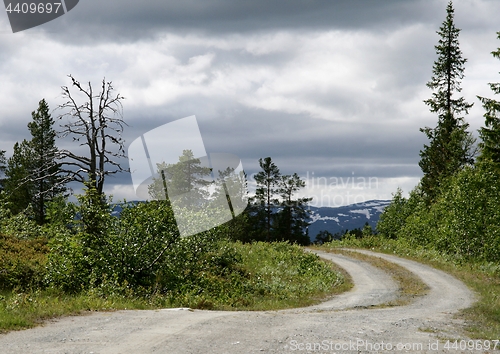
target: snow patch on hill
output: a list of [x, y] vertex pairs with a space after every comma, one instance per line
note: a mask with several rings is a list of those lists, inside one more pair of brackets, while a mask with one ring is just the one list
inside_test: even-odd
[[390, 200], [371, 200], [371, 201], [338, 207], [310, 207], [311, 212], [310, 225], [308, 229], [311, 240], [314, 241], [317, 234], [321, 231], [328, 231], [333, 234], [357, 228], [362, 229], [367, 222], [374, 230], [379, 219], [380, 215], [386, 207], [390, 204]]

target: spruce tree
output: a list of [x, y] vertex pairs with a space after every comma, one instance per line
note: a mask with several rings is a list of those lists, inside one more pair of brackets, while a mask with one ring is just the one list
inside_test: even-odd
[[[478, 158], [479, 161], [491, 161], [500, 166], [500, 101], [488, 98], [477, 96], [481, 102], [486, 112], [484, 115], [485, 119], [485, 127], [483, 127], [479, 130], [480, 134], [481, 142], [479, 145], [481, 150], [481, 154]], [[494, 93], [496, 95], [500, 94], [500, 83], [489, 83], [490, 88]], [[500, 47], [496, 50], [491, 53], [495, 58], [500, 59]], [[498, 38], [500, 40], [500, 32], [497, 32]]]
[[13, 149], [13, 155], [8, 159], [5, 174], [6, 180], [5, 178], [4, 188], [6, 199], [11, 213], [17, 214], [25, 209], [31, 204], [34, 191], [33, 184], [29, 182], [29, 178], [31, 167], [31, 149], [27, 140], [23, 140], [21, 143], [16, 142]]
[[438, 122], [435, 128], [428, 127], [421, 129], [430, 141], [420, 152], [421, 160], [419, 164], [424, 174], [420, 183], [428, 204], [432, 203], [439, 193], [443, 180], [454, 174], [465, 165], [473, 163], [473, 159], [471, 151], [474, 140], [467, 130], [468, 126], [461, 114], [467, 114], [472, 105], [466, 102], [463, 97], [455, 98], [454, 94], [462, 91], [460, 85], [464, 75], [464, 65], [467, 60], [462, 57], [458, 39], [460, 29], [456, 28], [454, 22], [454, 9], [451, 0], [447, 7], [447, 15], [445, 20], [437, 33], [441, 38], [435, 47], [438, 57], [433, 66], [433, 75], [427, 86], [434, 91], [431, 98], [424, 101], [430, 108], [431, 112], [438, 114]]
[[28, 205], [32, 206], [35, 219], [38, 224], [45, 223], [47, 203], [65, 192], [66, 188], [63, 184], [60, 174], [60, 164], [56, 161], [58, 150], [55, 144], [56, 133], [53, 128], [54, 121], [49, 114], [49, 107], [43, 98], [39, 103], [38, 109], [32, 112], [32, 121], [27, 125], [33, 138], [29, 141], [25, 140], [15, 144], [12, 157], [8, 160], [6, 169], [5, 192], [12, 213], [16, 214], [25, 209]]
[[2, 192], [4, 188], [5, 177], [6, 163], [7, 161], [5, 155], [6, 151], [2, 150], [0, 150], [0, 192]]
[[39, 103], [38, 109], [32, 113], [32, 120], [28, 125], [32, 138], [29, 144], [31, 150], [30, 173], [30, 178], [33, 189], [32, 203], [37, 223], [42, 224], [45, 222], [45, 212], [46, 204], [57, 196], [63, 194], [66, 190], [61, 175], [61, 165], [56, 160], [58, 153], [58, 149], [56, 145], [56, 133], [53, 127], [54, 121], [49, 112], [49, 106], [43, 98]]
[[194, 156], [192, 150], [183, 150], [183, 154], [178, 159], [178, 163], [168, 164], [164, 162], [157, 164], [157, 171], [158, 175], [148, 187], [149, 193], [152, 198], [159, 200], [168, 199], [174, 197], [185, 202], [192, 206], [198, 203], [201, 208], [208, 199], [208, 192], [207, 188], [210, 182], [206, 179], [211, 173], [210, 168], [203, 166], [202, 161]]

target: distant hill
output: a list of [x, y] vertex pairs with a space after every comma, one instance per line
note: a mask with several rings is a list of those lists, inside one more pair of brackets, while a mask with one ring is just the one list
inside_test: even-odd
[[[390, 200], [371, 200], [371, 201], [338, 207], [310, 207], [311, 213], [311, 224], [309, 227], [309, 234], [311, 241], [315, 240], [317, 234], [321, 231], [326, 230], [333, 234], [347, 230], [352, 230], [356, 228], [362, 228], [367, 221], [374, 229], [379, 219], [380, 215], [386, 206], [390, 204]], [[112, 208], [112, 215], [119, 217], [122, 210], [122, 204], [115, 204]], [[137, 205], [140, 201], [132, 201], [128, 204]]]
[[380, 215], [386, 206], [390, 204], [390, 200], [371, 200], [371, 201], [338, 207], [310, 207], [311, 213], [311, 224], [309, 227], [309, 234], [311, 241], [315, 240], [317, 234], [321, 231], [326, 230], [333, 234], [346, 230], [350, 230], [363, 227], [367, 221], [374, 229], [379, 219]]

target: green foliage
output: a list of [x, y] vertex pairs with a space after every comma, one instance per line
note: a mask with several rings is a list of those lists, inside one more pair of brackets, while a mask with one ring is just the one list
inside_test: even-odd
[[271, 231], [273, 207], [279, 203], [277, 198], [279, 178], [280, 180], [281, 176], [279, 169], [269, 156], [263, 159], [259, 158], [259, 164], [262, 170], [256, 174], [254, 178], [257, 184], [255, 196], [253, 199], [254, 207], [259, 210], [256, 216], [260, 219], [263, 215], [264, 219], [260, 222], [264, 226], [266, 241], [271, 241]]
[[[0, 293], [0, 331], [32, 327], [42, 320], [62, 315], [90, 311], [125, 309], [145, 309], [186, 306], [193, 308], [232, 310], [236, 309], [257, 310], [269, 310], [310, 305], [343, 289], [344, 277], [332, 269], [329, 264], [319, 260], [314, 254], [306, 253], [299, 247], [283, 243], [262, 243], [246, 244], [226, 242], [211, 242], [209, 234], [181, 239], [178, 250], [172, 253], [171, 271], [178, 276], [178, 281], [170, 283], [171, 287], [154, 291], [131, 287], [129, 283], [120, 284], [109, 278], [103, 279], [100, 284], [77, 294], [68, 294], [59, 290], [50, 288], [43, 290], [38, 289], [9, 291]], [[177, 260], [172, 257], [178, 255]]]
[[426, 198], [427, 205], [433, 203], [439, 194], [444, 180], [455, 173], [461, 168], [472, 163], [473, 159], [472, 145], [474, 144], [474, 137], [467, 131], [468, 125], [460, 115], [463, 113], [467, 114], [472, 105], [466, 102], [463, 97], [453, 98], [454, 92], [461, 92], [460, 82], [464, 76], [464, 65], [467, 60], [463, 58], [459, 45], [458, 38], [460, 30], [455, 27], [454, 20], [454, 10], [451, 0], [447, 7], [447, 16], [438, 32], [440, 38], [439, 43], [435, 47], [438, 57], [433, 66], [433, 75], [427, 86], [434, 91], [431, 98], [424, 101], [430, 107], [430, 111], [438, 114], [438, 125], [434, 128], [428, 127], [421, 129], [430, 141], [429, 145], [424, 145], [424, 149], [420, 153], [421, 160], [419, 164], [424, 174], [420, 184]]
[[13, 214], [19, 213], [31, 205], [34, 218], [39, 225], [46, 223], [46, 207], [48, 202], [65, 191], [60, 174], [60, 166], [56, 161], [58, 149], [55, 144], [56, 133], [52, 127], [54, 122], [49, 113], [49, 108], [45, 100], [41, 100], [37, 111], [32, 112], [32, 121], [27, 125], [33, 138], [29, 141], [24, 140], [20, 143], [15, 143], [13, 155], [8, 161], [5, 170], [5, 179], [2, 183], [5, 188], [6, 199]]
[[376, 227], [377, 232], [388, 238], [393, 239], [397, 238], [397, 235], [401, 229], [405, 226], [407, 220], [413, 212], [422, 207], [421, 202], [422, 200], [420, 190], [418, 187], [410, 193], [410, 197], [408, 200], [402, 196], [402, 191], [399, 187], [394, 195], [390, 205], [386, 207], [380, 217]]
[[335, 235], [326, 230], [321, 230], [316, 236], [315, 243], [321, 245], [325, 243], [328, 243], [334, 240], [335, 239]]
[[75, 215], [77, 215], [77, 206], [73, 203], [68, 202], [66, 198], [62, 195], [58, 195], [48, 202], [46, 206], [46, 219], [48, 223], [48, 230], [57, 228], [64, 229], [70, 228], [74, 226], [75, 220]]
[[[478, 158], [479, 161], [489, 160], [500, 166], [500, 101], [483, 97], [477, 96], [482, 103], [483, 107], [486, 111], [484, 115], [485, 119], [485, 127], [482, 127], [479, 131], [482, 142], [480, 144], [481, 154]], [[500, 83], [490, 83], [489, 85], [494, 94], [496, 95], [500, 94]], [[500, 47], [497, 50], [492, 52], [492, 55], [498, 59], [500, 59]], [[500, 32], [497, 31], [498, 39], [500, 39]]]
[[8, 160], [5, 174], [6, 178], [4, 184], [4, 191], [9, 208], [14, 215], [26, 209], [31, 202], [34, 188], [32, 183], [28, 179], [31, 168], [31, 163], [32, 159], [30, 146], [28, 140], [24, 140], [20, 143], [15, 142], [13, 154]]
[[309, 224], [307, 220], [309, 216], [309, 210], [306, 209], [307, 205], [313, 198], [302, 198], [294, 199], [294, 194], [304, 188], [305, 184], [295, 172], [293, 175], [283, 175], [279, 181], [279, 193], [281, 197], [281, 201], [280, 205], [281, 209], [275, 216], [273, 230], [275, 235], [274, 240], [287, 241], [303, 245], [309, 245], [310, 241], [308, 236], [304, 231]]
[[82, 219], [75, 224], [76, 233], [65, 232], [55, 236], [51, 243], [52, 252], [49, 257], [49, 269], [48, 282], [66, 290], [74, 292], [91, 287], [98, 286], [103, 279], [107, 278], [119, 284], [126, 282], [132, 286], [150, 287], [154, 284], [161, 268], [164, 264], [169, 249], [179, 237], [173, 214], [168, 202], [158, 201], [140, 204], [136, 206], [124, 206], [120, 219], [111, 216], [109, 204], [101, 199], [94, 187], [91, 186], [83, 197], [79, 197], [80, 205], [77, 209]]
[[380, 233], [388, 238], [405, 239], [412, 248], [425, 247], [434, 249], [440, 253], [447, 254], [454, 257], [455, 261], [475, 261], [500, 262], [500, 172], [492, 162], [483, 162], [474, 167], [467, 167], [446, 181], [445, 187], [436, 201], [430, 208], [426, 207], [423, 198], [415, 191], [407, 201], [397, 194], [390, 206], [386, 208], [377, 227]]
[[500, 172], [493, 167], [491, 163], [480, 164], [475, 168], [467, 168], [452, 179], [435, 208], [434, 217], [439, 220], [434, 235], [436, 250], [454, 254], [460, 258], [500, 262]]
[[108, 257], [114, 262], [110, 265], [112, 274], [120, 282], [127, 281], [130, 285], [152, 286], [156, 281], [171, 253], [171, 249], [180, 238], [172, 210], [168, 202], [162, 201], [153, 201], [146, 203], [141, 203], [134, 207], [123, 209], [120, 220], [116, 220], [116, 232], [110, 234], [107, 247], [110, 251]]
[[189, 264], [187, 274], [183, 274], [183, 286], [180, 291], [173, 291], [171, 300], [179, 306], [186, 306], [213, 309], [236, 309], [240, 308], [263, 309], [275, 308], [278, 303], [280, 308], [295, 306], [299, 303], [303, 305], [312, 303], [316, 300], [310, 297], [320, 296], [330, 292], [345, 281], [341, 275], [333, 271], [314, 254], [306, 253], [299, 247], [284, 243], [267, 243], [259, 242], [248, 244], [222, 242], [202, 256], [196, 256], [196, 266]]
[[35, 288], [42, 286], [45, 271], [46, 257], [49, 250], [47, 246], [47, 240], [42, 238], [23, 240], [14, 236], [10, 236], [0, 233], [0, 290], [23, 289]]
[[305, 182], [295, 173], [292, 175], [281, 175], [279, 169], [269, 156], [264, 159], [259, 159], [259, 163], [262, 170], [254, 176], [257, 184], [255, 197], [251, 198], [250, 205], [248, 211], [250, 222], [253, 227], [250, 231], [251, 239], [258, 241], [265, 240], [286, 241], [303, 245], [308, 245], [310, 242], [309, 237], [306, 233], [308, 222], [309, 212], [306, 208], [308, 203], [313, 198], [294, 198], [296, 193], [305, 187]]
[[203, 178], [210, 175], [210, 168], [203, 166], [201, 160], [195, 158], [192, 150], [184, 150], [183, 155], [179, 156], [179, 161], [174, 164], [161, 163], [157, 164], [157, 169], [159, 177], [153, 179], [153, 183], [148, 186], [150, 196], [157, 200], [163, 200], [174, 197], [187, 199], [183, 202], [191, 206], [207, 199], [207, 191], [204, 187], [208, 186], [208, 181]]
[[[32, 210], [30, 206], [24, 210], [24, 211], [14, 215], [11, 214], [10, 211], [4, 212], [5, 217], [0, 220], [0, 232], [13, 237], [24, 240], [34, 239], [42, 236], [43, 234], [42, 228], [34, 221], [34, 216]], [[0, 210], [0, 214], [2, 213]]]
[[49, 112], [49, 106], [43, 98], [39, 103], [38, 109], [32, 112], [32, 120], [28, 125], [32, 138], [29, 144], [31, 152], [31, 161], [29, 161], [29, 178], [33, 188], [33, 194], [30, 201], [32, 203], [36, 221], [39, 225], [46, 223], [46, 203], [66, 191], [61, 175], [61, 165], [55, 161], [59, 152], [56, 146], [56, 133], [53, 127], [54, 121]]
[[5, 173], [7, 160], [5, 154], [6, 151], [2, 150], [0, 150], [0, 198], [4, 197], [1, 195], [3, 192], [5, 180]]

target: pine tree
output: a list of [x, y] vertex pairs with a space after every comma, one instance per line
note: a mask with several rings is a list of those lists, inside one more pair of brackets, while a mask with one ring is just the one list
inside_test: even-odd
[[279, 187], [278, 191], [281, 197], [281, 211], [275, 216], [275, 239], [279, 239], [307, 246], [310, 242], [309, 238], [305, 233], [309, 225], [308, 220], [309, 216], [309, 212], [306, 208], [307, 204], [313, 198], [302, 198], [294, 199], [294, 195], [303, 188], [305, 187], [305, 183], [295, 172], [292, 176], [288, 175], [281, 176], [279, 183]]
[[262, 170], [254, 176], [257, 185], [255, 198], [253, 198], [254, 206], [258, 215], [256, 216], [264, 215], [264, 224], [266, 239], [269, 243], [271, 239], [271, 230], [273, 214], [273, 210], [278, 203], [277, 195], [281, 176], [279, 169], [274, 163], [270, 157], [263, 158], [265, 159], [259, 158], [259, 164]]
[[175, 197], [180, 202], [184, 202], [191, 206], [197, 204], [201, 207], [208, 198], [208, 192], [205, 187], [210, 183], [204, 178], [210, 175], [210, 168], [203, 166], [201, 160], [196, 158], [191, 150], [183, 150], [183, 154], [179, 157], [179, 161], [173, 164], [161, 163], [157, 164], [158, 177], [153, 178], [153, 183], [148, 187], [150, 196], [155, 199], [161, 200]]
[[31, 204], [34, 191], [33, 184], [29, 182], [29, 178], [31, 167], [31, 149], [27, 140], [24, 140], [20, 143], [16, 142], [13, 149], [13, 155], [8, 159], [5, 174], [5, 178], [4, 189], [6, 197], [11, 213], [16, 214], [26, 209]]
[[6, 151], [2, 150], [0, 150], [0, 192], [2, 192], [4, 188], [5, 177], [6, 163], [7, 161], [5, 155]]
[[47, 203], [66, 191], [60, 176], [60, 165], [56, 161], [58, 150], [55, 144], [56, 133], [53, 128], [54, 121], [49, 114], [49, 107], [43, 98], [39, 103], [38, 109], [32, 112], [32, 121], [27, 124], [33, 138], [29, 141], [24, 140], [20, 143], [15, 143], [13, 155], [8, 161], [5, 173], [5, 190], [12, 214], [16, 214], [23, 210], [30, 204], [33, 209], [35, 220], [39, 225], [45, 223]]
[[466, 102], [463, 97], [454, 98], [454, 93], [461, 92], [460, 83], [464, 76], [464, 65], [467, 60], [462, 55], [458, 40], [460, 29], [456, 28], [454, 22], [454, 11], [452, 1], [447, 5], [447, 15], [445, 20], [437, 33], [441, 38], [435, 47], [438, 57], [433, 66], [433, 75], [427, 86], [434, 91], [431, 98], [424, 101], [430, 108], [431, 112], [438, 114], [438, 125], [434, 128], [428, 127], [421, 129], [430, 141], [429, 145], [424, 145], [424, 149], [420, 151], [421, 160], [419, 164], [424, 174], [421, 183], [422, 188], [428, 203], [432, 203], [437, 196], [443, 180], [454, 174], [465, 165], [473, 163], [472, 148], [474, 140], [471, 134], [467, 131], [468, 125], [460, 115], [463, 113], [467, 114], [472, 105]]
[[32, 121], [28, 125], [32, 138], [29, 144], [31, 150], [30, 173], [30, 177], [31, 183], [34, 189], [34, 193], [31, 199], [37, 223], [42, 224], [45, 222], [45, 212], [46, 204], [57, 196], [63, 194], [66, 190], [61, 175], [61, 166], [56, 160], [58, 153], [58, 149], [56, 146], [56, 133], [53, 127], [54, 121], [49, 112], [49, 106], [43, 98], [39, 103], [37, 111], [32, 112]]
[[[479, 161], [483, 161], [488, 160], [500, 165], [500, 101], [483, 97], [477, 96], [486, 112], [484, 115], [485, 119], [485, 127], [480, 128], [480, 137], [482, 141], [479, 145], [481, 150], [481, 154], [478, 158]], [[489, 83], [490, 88], [494, 93], [496, 95], [500, 94], [500, 83]], [[496, 50], [491, 53], [495, 58], [500, 59], [500, 47]], [[500, 39], [500, 32], [497, 31], [498, 39]]]

